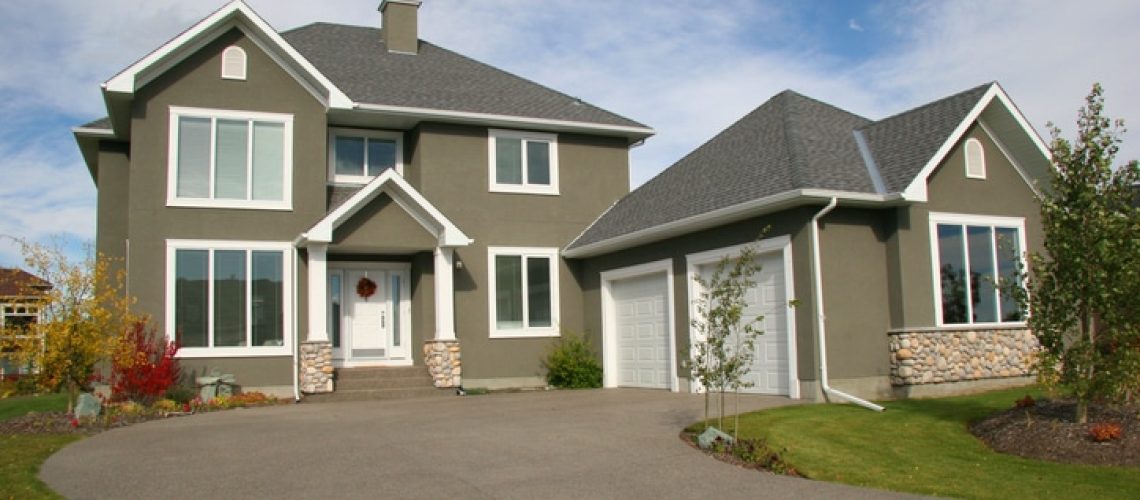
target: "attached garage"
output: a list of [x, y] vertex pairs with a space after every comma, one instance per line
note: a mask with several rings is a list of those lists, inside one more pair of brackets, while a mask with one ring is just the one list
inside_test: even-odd
[[608, 387], [625, 387], [677, 389], [672, 306], [672, 276], [668, 261], [603, 273], [603, 301], [604, 385]]
[[[740, 391], [748, 393], [798, 396], [798, 381], [795, 376], [794, 325], [789, 299], [794, 297], [791, 274], [790, 242], [785, 238], [775, 238], [757, 243], [760, 253], [757, 260], [762, 269], [753, 278], [756, 284], [745, 293], [746, 304], [745, 317], [764, 316], [757, 326], [763, 333], [755, 339], [755, 351], [751, 372], [744, 378], [753, 385]], [[736, 246], [689, 255], [688, 262], [691, 273], [699, 273], [706, 281], [710, 278], [717, 264], [723, 257], [737, 255], [741, 247]], [[695, 299], [701, 294], [697, 284], [691, 283], [689, 287], [690, 295], [690, 314], [696, 314]], [[690, 338], [696, 340], [697, 332], [691, 332]]]

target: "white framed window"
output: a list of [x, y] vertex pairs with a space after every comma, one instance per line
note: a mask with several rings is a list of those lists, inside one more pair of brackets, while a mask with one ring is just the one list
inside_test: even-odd
[[494, 129], [489, 129], [489, 167], [490, 191], [495, 192], [558, 195], [558, 151], [557, 136], [553, 134]]
[[221, 76], [223, 79], [246, 80], [247, 72], [247, 56], [245, 51], [241, 47], [235, 46], [230, 46], [225, 49], [222, 54], [222, 61]]
[[290, 297], [292, 286], [291, 278], [292, 248], [289, 242], [260, 242], [181, 240], [167, 240], [166, 284], [166, 335], [180, 344], [179, 357], [228, 357], [290, 355], [292, 316]]
[[970, 138], [965, 143], [965, 158], [966, 174], [967, 178], [986, 179], [986, 170], [984, 149], [982, 144], [977, 138]]
[[290, 210], [292, 190], [292, 147], [293, 115], [272, 113], [176, 107], [171, 107], [169, 128], [167, 206]]
[[1007, 291], [1003, 291], [999, 284], [1017, 281], [1019, 268], [1025, 270], [1026, 240], [1024, 218], [983, 216], [959, 214], [930, 213], [930, 224], [936, 320], [938, 325], [1001, 324], [1024, 324], [1027, 315]]
[[490, 338], [537, 337], [553, 337], [559, 335], [558, 248], [488, 247]]
[[338, 128], [332, 128], [329, 132], [328, 162], [329, 166], [329, 179], [335, 184], [365, 184], [387, 169], [393, 169], [403, 175], [403, 157], [402, 132]]

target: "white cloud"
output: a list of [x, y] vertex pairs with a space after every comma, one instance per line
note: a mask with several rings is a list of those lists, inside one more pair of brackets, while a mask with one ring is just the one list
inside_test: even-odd
[[[1140, 33], [1132, 25], [1140, 16], [1140, 4], [1124, 1], [1041, 4], [1030, 0], [927, 2], [865, 7], [867, 11], [849, 19], [850, 30], [872, 22], [886, 39], [884, 47], [853, 61], [851, 55], [824, 53], [817, 37], [835, 33], [815, 32], [798, 23], [794, 3], [627, 0], [620, 2], [493, 0], [470, 2], [426, 0], [419, 14], [423, 38], [655, 127], [659, 134], [632, 151], [633, 183], [640, 184], [778, 92], [790, 88], [871, 118], [879, 118], [987, 81], [999, 80], [1038, 130], [1051, 118], [1071, 135], [1076, 113], [1093, 80], [1106, 85], [1109, 115], [1134, 122], [1140, 119], [1140, 73], [1129, 55], [1140, 43]], [[7, 117], [0, 127], [0, 231], [36, 239], [55, 231], [90, 239], [94, 231], [94, 188], [66, 127], [104, 114], [98, 85], [224, 3], [141, 0], [105, 0], [89, 5], [66, 0], [42, 0], [0, 4], [0, 113]], [[250, 5], [275, 27], [282, 30], [316, 21], [378, 26], [377, 0], [250, 0]], [[1122, 158], [1140, 158], [1140, 137], [1127, 136]], [[0, 264], [11, 262], [0, 244]]]
[[860, 25], [856, 19], [852, 18], [848, 20], [848, 28], [854, 31], [863, 32], [864, 28]]

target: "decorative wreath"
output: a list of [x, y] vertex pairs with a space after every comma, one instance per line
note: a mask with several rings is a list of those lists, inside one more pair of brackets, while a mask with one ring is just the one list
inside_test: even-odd
[[356, 286], [356, 292], [358, 295], [366, 300], [376, 293], [377, 286], [375, 282], [366, 277], [362, 277], [358, 282]]

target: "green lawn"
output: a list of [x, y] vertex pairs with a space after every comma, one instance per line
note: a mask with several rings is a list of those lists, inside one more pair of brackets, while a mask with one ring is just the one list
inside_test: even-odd
[[786, 407], [741, 416], [741, 437], [766, 437], [776, 449], [787, 448], [783, 455], [786, 461], [807, 477], [862, 486], [923, 494], [967, 498], [1140, 498], [1140, 468], [1078, 466], [1026, 459], [994, 453], [967, 431], [967, 422], [1012, 407], [1014, 401], [1028, 393], [1039, 396], [1038, 390], [1014, 389], [963, 397], [885, 402], [887, 411], [879, 413], [851, 405], [811, 405]]
[[[49, 456], [64, 446], [82, 437], [77, 435], [28, 434], [0, 434], [0, 499], [60, 498], [36, 478], [40, 466]], [[32, 411], [63, 411], [66, 407], [66, 395], [53, 394], [42, 396], [31, 396], [0, 399], [0, 420], [20, 416]]]

